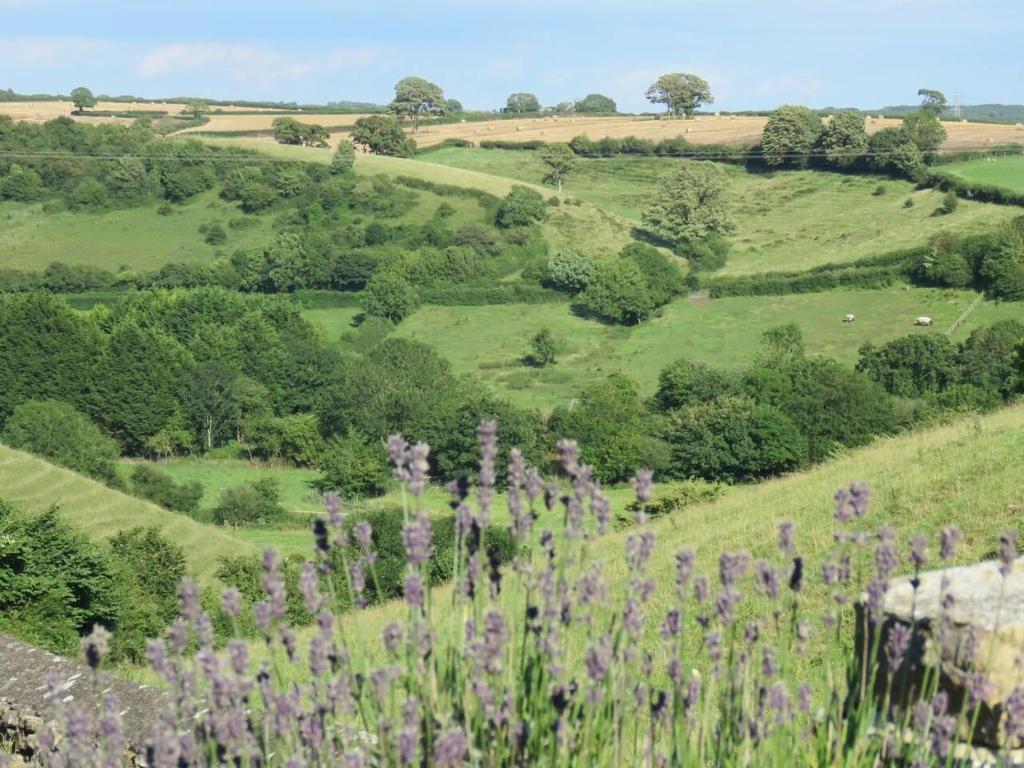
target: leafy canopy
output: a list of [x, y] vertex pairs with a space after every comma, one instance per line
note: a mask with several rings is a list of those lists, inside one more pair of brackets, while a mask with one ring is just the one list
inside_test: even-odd
[[705, 103], [709, 104], [714, 102], [709, 83], [695, 74], [681, 73], [670, 73], [660, 76], [646, 91], [646, 99], [655, 104], [664, 104], [668, 113], [677, 116], [681, 114], [690, 118], [698, 107]]

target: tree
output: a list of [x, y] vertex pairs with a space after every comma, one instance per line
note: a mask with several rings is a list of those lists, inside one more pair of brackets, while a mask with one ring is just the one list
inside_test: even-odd
[[355, 155], [355, 148], [351, 141], [342, 136], [334, 154], [329, 169], [332, 175], [347, 177], [352, 175], [354, 171]]
[[848, 168], [856, 164], [862, 157], [869, 143], [863, 115], [857, 112], [845, 111], [834, 116], [825, 126], [821, 134], [820, 141], [827, 162], [838, 168]]
[[734, 229], [728, 206], [728, 178], [723, 170], [713, 163], [683, 160], [675, 172], [662, 183], [657, 197], [643, 213], [642, 219], [645, 224], [658, 234], [675, 242], [690, 240], [695, 241], [705, 239], [710, 235], [727, 234]]
[[106, 435], [86, 416], [67, 403], [55, 400], [27, 401], [17, 407], [3, 426], [3, 441], [12, 447], [43, 456], [69, 468], [109, 483], [116, 478], [116, 462], [119, 456], [118, 444]]
[[648, 100], [655, 104], [665, 104], [667, 112], [675, 116], [682, 114], [690, 119], [696, 109], [704, 103], [710, 104], [714, 102], [708, 83], [697, 75], [682, 73], [673, 73], [660, 76], [657, 81], [648, 88], [645, 95]]
[[903, 127], [895, 128], [891, 127], [881, 129], [870, 136], [868, 146], [868, 166], [876, 170], [890, 171], [894, 170], [909, 178], [914, 178], [923, 165], [924, 155]]
[[496, 216], [496, 223], [501, 228], [524, 227], [543, 220], [547, 214], [541, 194], [532, 189], [519, 185], [514, 185], [499, 206]]
[[609, 97], [596, 93], [592, 93], [575, 103], [575, 111], [579, 113], [596, 113], [613, 114], [617, 112], [617, 106], [615, 101]]
[[362, 307], [365, 313], [370, 316], [386, 318], [397, 323], [413, 312], [418, 304], [416, 293], [412, 286], [400, 275], [394, 271], [386, 270], [374, 274], [367, 282], [362, 299]]
[[914, 274], [917, 279], [929, 284], [957, 288], [968, 288], [974, 281], [973, 270], [966, 256], [962, 251], [959, 238], [949, 232], [940, 232], [930, 238], [928, 250], [914, 267]]
[[543, 367], [555, 363], [559, 345], [553, 332], [548, 327], [544, 327], [531, 337], [530, 342], [531, 352], [527, 358], [530, 363], [539, 367]]
[[273, 133], [273, 137], [277, 143], [295, 145], [301, 145], [303, 141], [304, 127], [300, 122], [290, 117], [279, 117], [274, 119], [272, 123]]
[[184, 410], [192, 426], [193, 432], [199, 436], [203, 446], [209, 450], [228, 441], [234, 436], [241, 414], [240, 405], [235, 395], [235, 384], [240, 372], [228, 362], [220, 359], [211, 359], [202, 362], [189, 372], [187, 393], [184, 399]]
[[645, 243], [634, 242], [625, 246], [620, 253], [620, 258], [628, 260], [635, 264], [646, 277], [649, 291], [654, 306], [662, 306], [681, 293], [684, 288], [683, 277], [675, 263], [658, 249]]
[[328, 148], [330, 136], [326, 128], [318, 124], [309, 124], [304, 127], [303, 136], [303, 143], [307, 146], [317, 148]]
[[946, 107], [947, 101], [946, 97], [941, 91], [924, 88], [918, 89], [918, 95], [923, 97], [921, 105], [922, 109], [930, 112], [937, 117], [941, 116]]
[[589, 311], [612, 322], [627, 325], [634, 325], [647, 318], [655, 306], [649, 290], [646, 276], [632, 261], [620, 259], [598, 265], [593, 278], [584, 292], [580, 295], [580, 304]]
[[765, 163], [770, 166], [786, 166], [804, 168], [809, 164], [811, 154], [823, 130], [820, 117], [813, 111], [804, 106], [785, 105], [775, 110], [769, 118], [763, 130], [761, 144]]
[[276, 190], [262, 182], [256, 181], [248, 184], [242, 188], [239, 199], [240, 208], [247, 213], [255, 214], [264, 212], [278, 200], [278, 194]]
[[320, 493], [334, 491], [346, 499], [380, 495], [386, 491], [391, 475], [381, 443], [372, 443], [351, 426], [344, 436], [336, 436], [327, 442], [321, 460], [321, 474], [311, 484]]
[[413, 133], [417, 132], [421, 115], [430, 113], [443, 114], [448, 107], [442, 90], [439, 86], [420, 77], [411, 76], [402, 79], [395, 85], [395, 98], [388, 106], [388, 110], [400, 119], [408, 118], [411, 122]]
[[553, 436], [577, 440], [582, 461], [593, 466], [595, 479], [605, 483], [621, 482], [630, 478], [638, 466], [652, 468], [654, 448], [648, 435], [650, 431], [650, 416], [640, 401], [636, 384], [623, 374], [617, 373], [586, 389], [572, 407], [557, 407], [549, 418], [549, 430]]
[[902, 129], [917, 148], [928, 158], [937, 150], [946, 138], [947, 134], [944, 128], [934, 112], [923, 109], [904, 116], [902, 124]]
[[789, 364], [799, 361], [804, 357], [805, 349], [802, 331], [794, 322], [769, 328], [761, 334], [761, 351], [759, 357], [759, 361], [762, 365], [777, 366]]
[[997, 237], [995, 247], [985, 255], [979, 271], [990, 293], [997, 298], [1012, 301], [1024, 301], [1024, 221], [1016, 219], [1005, 226]]
[[184, 111], [186, 114], [190, 114], [193, 120], [197, 120], [205, 113], [210, 110], [207, 102], [197, 99], [192, 99], [185, 102]]
[[512, 93], [507, 100], [506, 111], [513, 114], [535, 113], [540, 111], [541, 107], [539, 100], [533, 93]]
[[655, 406], [664, 413], [683, 407], [709, 402], [729, 392], [731, 384], [727, 375], [703, 363], [699, 363], [681, 358], [663, 369], [659, 374], [657, 391], [654, 397]]
[[543, 181], [557, 186], [559, 194], [562, 194], [564, 180], [573, 168], [576, 162], [576, 154], [565, 144], [551, 144], [544, 147], [539, 154], [541, 161], [547, 166]]
[[889, 393], [906, 398], [915, 398], [940, 392], [959, 381], [960, 375], [956, 348], [946, 336], [913, 335], [899, 338], [877, 347], [870, 343], [864, 345], [860, 350], [856, 368], [884, 387]]
[[373, 154], [409, 157], [415, 154], [416, 146], [415, 142], [411, 137], [407, 136], [396, 118], [390, 115], [368, 115], [355, 121], [351, 134], [352, 141], [364, 146]]
[[97, 104], [97, 100], [89, 88], [83, 86], [79, 86], [72, 90], [71, 95], [71, 99], [77, 112], [81, 114], [84, 109], [93, 107]]
[[958, 359], [964, 382], [988, 391], [997, 392], [1005, 401], [1021, 390], [1024, 383], [1024, 369], [1018, 365], [1015, 352], [1024, 342], [1024, 323], [1014, 320], [1004, 320], [987, 327], [978, 328], [970, 334], [959, 350]]
[[793, 421], [777, 408], [769, 405], [760, 405], [749, 399], [731, 396], [681, 408], [670, 416], [665, 438], [671, 447], [669, 474], [682, 479], [697, 477], [714, 481], [735, 481], [771, 476], [797, 468], [803, 462], [807, 452], [807, 442]]
[[446, 107], [445, 111], [449, 114], [458, 114], [464, 112], [464, 106], [458, 99], [448, 99], [446, 102]]
[[8, 199], [23, 202], [30, 202], [37, 199], [43, 187], [43, 180], [35, 170], [16, 164], [11, 166], [7, 176], [0, 180], [0, 199]]
[[133, 493], [168, 509], [189, 514], [195, 512], [203, 493], [203, 486], [197, 481], [177, 484], [169, 474], [147, 464], [138, 464], [132, 469], [131, 482]]
[[547, 265], [548, 279], [556, 289], [572, 294], [577, 294], [586, 289], [593, 277], [595, 270], [595, 264], [593, 260], [572, 249], [562, 249], [551, 258]]

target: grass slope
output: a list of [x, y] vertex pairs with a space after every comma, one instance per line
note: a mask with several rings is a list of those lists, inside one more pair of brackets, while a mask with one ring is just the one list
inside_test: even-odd
[[[963, 201], [953, 216], [934, 216], [943, 195], [933, 190], [916, 191], [910, 182], [869, 175], [858, 176], [817, 171], [784, 171], [761, 174], [749, 173], [737, 166], [721, 166], [729, 174], [733, 214], [738, 229], [732, 237], [733, 248], [722, 274], [744, 274], [776, 270], [801, 270], [825, 263], [848, 261], [922, 243], [939, 230], [978, 231], [1020, 213], [1011, 207]], [[566, 193], [583, 199], [613, 214], [637, 223], [661, 181], [673, 172], [677, 164], [673, 159], [627, 156], [578, 160], [567, 182]], [[539, 183], [545, 169], [536, 152], [447, 148], [424, 155], [422, 161]], [[914, 200], [913, 208], [902, 207], [908, 197]], [[588, 251], [586, 238], [577, 247]], [[886, 193], [873, 194], [881, 184]]]
[[[157, 214], [158, 204], [98, 213], [64, 211], [44, 213], [42, 204], [0, 203], [0, 267], [34, 271], [43, 269], [52, 261], [101, 267], [114, 271], [125, 265], [133, 269], [154, 269], [170, 262], [195, 261], [212, 261], [219, 251], [228, 254], [236, 249], [253, 247], [267, 242], [272, 236], [272, 217], [244, 217], [253, 223], [243, 230], [228, 227], [229, 220], [245, 216], [233, 205], [219, 200], [214, 192], [208, 192], [183, 205], [175, 206], [169, 215]], [[199, 229], [200, 225], [217, 221], [223, 225], [228, 235], [226, 243], [215, 247], [205, 243]]]
[[[433, 182], [480, 190], [502, 198], [513, 186], [525, 183], [548, 198], [554, 194], [554, 190], [541, 184], [541, 173], [535, 179], [504, 173], [493, 174], [470, 168], [459, 168], [435, 163], [433, 159], [437, 153], [431, 153], [420, 159], [388, 157], [357, 153], [355, 169], [358, 174], [367, 175], [408, 176]], [[565, 205], [548, 210], [548, 217], [543, 226], [545, 236], [554, 250], [577, 246], [585, 241], [587, 252], [596, 255], [613, 255], [631, 241], [633, 224], [612, 210], [593, 205]], [[327, 150], [278, 144], [267, 140], [241, 138], [233, 139], [213, 139], [204, 137], [205, 141], [218, 146], [238, 146], [257, 150], [274, 158], [328, 163], [332, 154]], [[516, 152], [525, 161], [533, 157], [532, 153]], [[446, 198], [451, 205], [458, 198]]]
[[[902, 545], [913, 532], [925, 532], [933, 538], [941, 526], [956, 524], [964, 533], [958, 563], [971, 563], [992, 557], [998, 535], [1011, 527], [1024, 534], [1020, 511], [1024, 506], [1020, 477], [1024, 470], [1024, 406], [1015, 406], [992, 414], [881, 441], [806, 472], [734, 489], [718, 501], [692, 506], [651, 524], [657, 538], [649, 575], [657, 585], [645, 612], [652, 617], [644, 644], [656, 654], [655, 664], [661, 664], [657, 628], [674, 595], [675, 553], [684, 546], [696, 550], [698, 569], [717, 583], [717, 557], [723, 551], [748, 550], [754, 558], [778, 559], [775, 547], [777, 523], [786, 520], [795, 522], [798, 550], [805, 559], [806, 587], [801, 597], [803, 615], [815, 623], [809, 650], [795, 671], [796, 678], [824, 685], [822, 659], [837, 660], [850, 649], [834, 642], [834, 635], [816, 623], [833, 601], [820, 584], [820, 566], [833, 543], [834, 490], [862, 479], [873, 489], [870, 509], [860, 528], [873, 531], [883, 524], [895, 529]], [[624, 558], [625, 539], [636, 530], [629, 527], [590, 544], [586, 562], [602, 564], [613, 595], [621, 595], [628, 578]], [[408, 608], [400, 601], [365, 610], [348, 626], [381, 661], [380, 632], [390, 622], [406, 620]], [[537, 527], [557, 529], [561, 512], [542, 512]], [[570, 627], [578, 649], [571, 657], [581, 664], [585, 627]], [[449, 588], [435, 591], [434, 606], [448, 606]], [[624, 493], [613, 498], [613, 512], [621, 510], [628, 497]], [[843, 633], [847, 642], [852, 635], [852, 626]], [[754, 592], [753, 585], [743, 584], [744, 591]], [[312, 634], [312, 629], [303, 632], [304, 641]], [[442, 630], [453, 625], [442, 620]], [[930, 547], [934, 559], [937, 546]]]
[[1024, 193], [1024, 157], [1014, 156], [976, 160], [941, 166], [941, 170], [960, 177], [972, 183], [1002, 187], [1020, 193]]
[[[519, 404], [544, 408], [565, 404], [592, 380], [616, 371], [625, 371], [636, 379], [645, 395], [653, 392], [660, 369], [681, 356], [723, 367], [742, 367], [756, 354], [762, 332], [773, 326], [794, 321], [802, 330], [809, 353], [826, 355], [852, 365], [863, 342], [878, 342], [913, 333], [943, 334], [978, 294], [966, 291], [891, 288], [882, 290], [857, 290], [771, 297], [736, 297], [703, 302], [679, 300], [665, 307], [659, 316], [636, 327], [610, 326], [579, 317], [565, 304], [458, 307], [424, 306], [397, 327], [395, 334], [427, 342], [449, 359], [456, 373], [474, 373]], [[530, 337], [543, 327], [553, 329], [564, 349], [556, 364], [540, 369], [524, 365], [520, 360], [528, 351]], [[982, 302], [951, 338], [960, 341], [975, 328], [1003, 318], [1024, 318], [1024, 309], [1019, 304]], [[913, 318], [926, 313], [936, 320], [932, 328], [915, 328]], [[847, 311], [858, 317], [853, 325], [840, 322]]]
[[220, 557], [258, 551], [254, 547], [228, 531], [199, 523], [185, 516], [173, 513], [147, 502], [111, 489], [76, 472], [55, 466], [36, 456], [0, 444], [0, 496], [26, 511], [39, 512], [53, 505], [59, 506], [62, 516], [94, 540], [104, 540], [120, 531], [139, 526], [159, 525], [168, 538], [184, 547], [191, 572], [201, 579], [210, 579]]

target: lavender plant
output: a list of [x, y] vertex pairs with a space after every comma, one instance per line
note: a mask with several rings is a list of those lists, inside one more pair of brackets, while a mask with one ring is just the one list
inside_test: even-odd
[[[623, 583], [611, 583], [593, 555], [595, 542], [609, 530], [611, 506], [571, 440], [558, 444], [562, 482], [547, 481], [513, 449], [508, 456], [506, 505], [519, 552], [511, 566], [499, 568], [486, 537], [495, 499], [497, 436], [495, 423], [483, 423], [477, 431], [481, 456], [475, 490], [459, 481], [449, 487], [457, 520], [452, 587], [432, 588], [425, 569], [431, 555], [431, 524], [424, 507], [429, 447], [392, 437], [387, 451], [403, 490], [406, 557], [403, 618], [386, 625], [380, 637], [366, 637], [358, 612], [375, 586], [372, 531], [365, 522], [349, 528], [339, 498], [328, 497], [326, 514], [314, 527], [315, 556], [301, 568], [300, 591], [316, 626], [301, 642], [287, 621], [280, 557], [271, 549], [263, 557], [264, 598], [256, 607], [262, 653], [239, 639], [215, 648], [211, 617], [201, 610], [197, 585], [186, 580], [179, 589], [180, 615], [165, 638], [149, 642], [149, 662], [170, 691], [171, 701], [142, 748], [146, 764], [158, 768], [189, 766], [557, 766], [640, 765], [645, 766], [948, 765], [986, 693], [984, 674], [972, 681], [973, 701], [954, 713], [933, 669], [913, 702], [892, 702], [892, 684], [912, 645], [911, 627], [882, 621], [883, 596], [901, 560], [894, 534], [884, 527], [872, 536], [855, 526], [869, 514], [870, 492], [860, 483], [837, 493], [835, 545], [821, 567], [820, 586], [833, 596], [826, 616], [814, 617], [801, 605], [809, 574], [791, 521], [779, 524], [777, 555], [754, 562], [747, 551], [724, 552], [714, 563], [699, 563], [692, 548], [675, 552], [674, 586], [657, 584], [650, 569], [657, 538], [644, 509], [653, 496], [651, 472], [635, 475], [636, 523], [625, 540]], [[60, 680], [51, 683], [60, 728], [42, 741], [41, 762], [54, 766], [115, 766], [124, 763], [126, 743], [113, 700], [94, 713], [60, 702]], [[860, 615], [861, 655], [841, 667], [825, 669], [820, 684], [798, 678], [813, 633], [840, 633], [856, 623], [853, 595], [866, 582], [866, 609]], [[1017, 689], [1008, 704], [1007, 744], [1024, 734], [1024, 689]], [[99, 630], [82, 645], [89, 666], [99, 668], [108, 638]], [[927, 539], [915, 536], [909, 544], [915, 579], [927, 562]], [[947, 527], [938, 541], [942, 560], [953, 558], [960, 532]], [[346, 589], [357, 613], [333, 614], [335, 586]], [[1016, 556], [1015, 539], [1007, 534], [999, 551], [1005, 576]], [[242, 596], [230, 588], [223, 593], [222, 612], [238, 617]], [[660, 589], [672, 593], [666, 610], [655, 610], [652, 596]], [[358, 557], [348, 557], [348, 530], [358, 542]]]

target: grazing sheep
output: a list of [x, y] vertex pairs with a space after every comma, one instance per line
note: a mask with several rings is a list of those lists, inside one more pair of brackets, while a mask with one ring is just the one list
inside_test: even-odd
[[843, 319], [843, 323], [855, 323], [855, 315], [851, 313], [847, 313]]
[[915, 319], [915, 326], [931, 326], [933, 323], [933, 319], [928, 316], [920, 316]]

